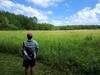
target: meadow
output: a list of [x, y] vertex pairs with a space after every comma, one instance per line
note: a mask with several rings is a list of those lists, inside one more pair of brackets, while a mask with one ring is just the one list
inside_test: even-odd
[[[100, 75], [100, 30], [66, 30], [64, 31], [32, 31], [33, 33], [33, 39], [37, 40], [39, 44], [39, 50], [37, 59], [39, 63], [41, 63], [47, 66], [51, 69], [55, 69], [60, 72], [64, 75]], [[15, 57], [13, 63], [15, 60], [17, 64], [18, 61], [16, 60], [18, 56], [19, 60], [20, 64], [21, 64], [22, 56], [22, 44], [25, 39], [26, 41], [26, 33], [29, 31], [24, 31], [25, 30], [21, 31], [0, 31], [0, 57], [5, 56], [9, 55], [10, 58], [12, 58], [11, 55]], [[36, 74], [39, 75], [59, 75], [57, 74]], [[8, 60], [2, 59], [0, 58], [0, 61], [6, 61]], [[0, 65], [0, 66], [4, 67], [1, 64]], [[7, 62], [4, 64], [8, 64]], [[9, 67], [13, 67], [13, 64], [12, 66]], [[2, 70], [0, 70], [1, 72], [2, 72]], [[14, 74], [9, 74], [12, 75]], [[22, 74], [17, 74], [20, 75]], [[2, 69], [1, 67], [0, 69]], [[4, 71], [3, 69], [3, 73]], [[5, 75], [7, 75], [6, 73]], [[16, 67], [17, 69], [17, 66]]]

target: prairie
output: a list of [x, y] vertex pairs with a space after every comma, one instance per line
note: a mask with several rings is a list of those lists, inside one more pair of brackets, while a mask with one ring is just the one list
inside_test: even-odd
[[[33, 39], [37, 40], [37, 41], [39, 44], [39, 50], [37, 58], [38, 62], [43, 63], [45, 65], [49, 66], [49, 68], [55, 69], [62, 72], [66, 73], [66, 75], [100, 75], [100, 30], [68, 30], [64, 31], [32, 31], [33, 33]], [[22, 44], [25, 39], [26, 41], [26, 33], [29, 31], [0, 31], [0, 53], [2, 54], [8, 55], [6, 54], [14, 55], [20, 59], [22, 59]], [[1, 62], [3, 59], [0, 60]], [[15, 61], [17, 62], [16, 59]], [[42, 74], [37, 74], [40, 75]], [[6, 62], [5, 64], [7, 64]], [[0, 65], [1, 67], [1, 63]], [[48, 73], [47, 75], [49, 75]]]

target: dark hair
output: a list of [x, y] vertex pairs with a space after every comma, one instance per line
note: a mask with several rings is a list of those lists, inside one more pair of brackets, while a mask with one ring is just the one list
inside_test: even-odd
[[27, 35], [28, 40], [29, 39], [32, 39], [32, 36]]

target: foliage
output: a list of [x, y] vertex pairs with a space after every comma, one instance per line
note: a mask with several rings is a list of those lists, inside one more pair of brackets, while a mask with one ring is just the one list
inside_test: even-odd
[[[39, 50], [38, 57], [38, 61], [48, 65], [52, 68], [55, 68], [61, 71], [63, 71], [67, 73], [69, 75], [100, 75], [100, 34], [100, 30], [70, 30], [66, 31], [33, 31], [33, 39], [37, 40], [39, 44]], [[22, 43], [26, 38], [26, 32], [28, 31], [0, 31], [0, 52], [6, 53], [13, 54], [20, 56], [21, 56], [22, 44]]]
[[62, 26], [64, 25], [59, 26], [55, 26], [51, 24], [45, 23], [38, 23], [38, 21], [37, 17], [33, 16], [34, 17], [30, 17], [22, 15], [18, 14], [20, 15], [16, 15], [13, 13], [2, 11], [0, 11], [0, 30], [70, 30], [85, 29], [100, 29], [100, 25], [70, 25]]
[[13, 30], [20, 29], [33, 30], [40, 30], [38, 29], [43, 30], [52, 30], [50, 29], [54, 27], [54, 26], [50, 24], [45, 24], [47, 23], [43, 24], [39, 24], [38, 21], [37, 17], [33, 16], [34, 17], [30, 17], [22, 15], [16, 15], [13, 13], [2, 11], [0, 11], [0, 30], [10, 30], [15, 29]]
[[[0, 53], [0, 75], [3, 75], [1, 74], [6, 75], [26, 75], [23, 73], [25, 73], [23, 68], [22, 65], [23, 62], [21, 61], [23, 61], [22, 58], [15, 55], [6, 54], [2, 53]], [[64, 72], [58, 71], [55, 69], [49, 68], [51, 67], [44, 64], [38, 62], [35, 68], [34, 75], [62, 75], [60, 74], [66, 75]]]
[[56, 29], [59, 30], [73, 30], [86, 29], [100, 29], [100, 25], [69, 25], [65, 26], [56, 26]]

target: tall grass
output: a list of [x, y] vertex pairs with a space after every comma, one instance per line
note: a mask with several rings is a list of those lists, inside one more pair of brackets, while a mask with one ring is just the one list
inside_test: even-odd
[[[55, 68], [66, 72], [70, 74], [77, 75], [99, 75], [100, 73], [100, 30], [76, 30], [70, 31], [71, 30], [67, 31], [32, 31], [33, 33], [33, 39], [37, 40], [39, 44], [39, 47], [38, 60], [41, 62], [51, 66], [53, 68]], [[21, 54], [22, 47], [22, 43], [25, 39], [26, 41], [26, 35], [27, 31], [0, 31], [0, 52], [5, 52], [18, 55], [20, 56]]]

